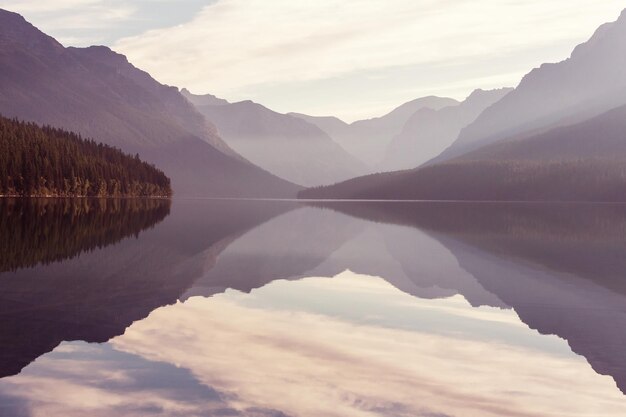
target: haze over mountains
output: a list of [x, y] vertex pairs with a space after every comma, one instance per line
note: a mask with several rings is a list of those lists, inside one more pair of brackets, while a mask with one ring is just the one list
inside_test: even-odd
[[623, 52], [626, 48], [626, 9], [616, 22], [604, 24], [593, 35], [589, 41], [576, 47], [569, 58], [561, 62], [553, 64], [545, 64], [533, 70], [523, 78], [518, 87], [497, 104], [480, 115], [477, 120], [465, 129], [454, 144], [436, 160], [439, 161], [449, 159], [490, 143], [516, 136], [527, 136], [537, 131], [579, 122], [626, 103], [626, 56]]
[[279, 197], [292, 196], [298, 190], [297, 186], [259, 169], [236, 154], [218, 136], [215, 129], [175, 88], [162, 85], [147, 74], [131, 65], [126, 58], [105, 47], [66, 48], [28, 23], [18, 14], [0, 10], [0, 115], [64, 128], [132, 153], [139, 153], [144, 160], [155, 164], [170, 176], [175, 193], [180, 196], [250, 196]]
[[360, 120], [348, 125], [342, 126], [336, 119], [325, 117], [314, 117], [303, 115], [295, 115], [315, 124], [322, 129], [330, 128], [332, 132], [327, 131], [333, 139], [351, 154], [355, 156], [370, 167], [370, 172], [374, 172], [383, 158], [387, 148], [395, 136], [400, 133], [405, 124], [417, 111], [428, 108], [434, 110], [438, 110], [445, 107], [459, 105], [458, 101], [448, 98], [429, 96], [430, 97], [419, 98], [404, 104], [383, 116], [365, 120]]
[[490, 91], [475, 90], [468, 98], [458, 105], [446, 107], [439, 110], [424, 108], [419, 110], [411, 116], [404, 126], [400, 134], [394, 137], [387, 150], [384, 158], [380, 166], [381, 171], [390, 171], [414, 168], [437, 156], [455, 141], [462, 129], [472, 122], [487, 108], [501, 99], [513, 89], [504, 88]]
[[196, 96], [183, 89], [183, 93], [205, 117], [216, 125], [220, 135], [231, 148], [250, 161], [264, 169], [280, 177], [301, 185], [312, 186], [334, 183], [367, 173], [365, 165], [349, 154], [318, 127], [299, 118], [275, 112], [250, 100], [231, 104], [212, 95]]
[[306, 198], [327, 198], [549, 200], [626, 200], [622, 195], [626, 174], [623, 166], [626, 137], [626, 54], [626, 10], [617, 21], [601, 26], [587, 43], [577, 46], [569, 59], [532, 70], [515, 89], [476, 90], [464, 101], [432, 96], [415, 99], [380, 117], [348, 123], [332, 116], [320, 117], [296, 113], [281, 114], [251, 101], [232, 103], [212, 95], [193, 95], [187, 90], [163, 85], [107, 47], [66, 48], [15, 13], [0, 10], [0, 115], [67, 129], [134, 154], [155, 165], [171, 178], [174, 195], [212, 197], [294, 197], [303, 187], [314, 187], [301, 193]]
[[490, 200], [626, 201], [626, 167], [624, 151], [626, 139], [626, 54], [626, 10], [616, 22], [603, 25], [589, 41], [577, 47], [570, 58], [557, 64], [546, 64], [528, 74], [517, 88], [489, 107], [472, 123], [461, 132], [457, 140], [440, 155], [423, 167], [358, 178], [326, 188], [306, 190], [300, 194], [308, 198]]

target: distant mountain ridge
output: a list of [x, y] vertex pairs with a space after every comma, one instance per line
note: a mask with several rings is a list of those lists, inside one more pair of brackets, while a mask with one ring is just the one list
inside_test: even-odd
[[216, 105], [226, 105], [230, 104], [227, 100], [219, 98], [213, 95], [209, 94], [199, 95], [193, 94], [186, 88], [182, 88], [180, 91], [181, 94], [195, 106]]
[[333, 186], [306, 190], [300, 193], [302, 198], [325, 199], [393, 199], [416, 200], [470, 200], [493, 201], [563, 201], [626, 202], [626, 104], [587, 121], [571, 126], [560, 127], [528, 138], [497, 142], [451, 160], [410, 170], [378, 174], [357, 178]]
[[476, 90], [465, 100], [458, 105], [446, 107], [439, 110], [425, 108], [418, 111], [407, 121], [400, 134], [394, 137], [387, 150], [385, 157], [380, 166], [380, 171], [390, 171], [414, 168], [435, 157], [448, 147], [458, 136], [461, 130], [476, 119], [485, 109], [497, 102], [513, 89], [507, 88], [488, 91]]
[[300, 113], [292, 112], [287, 115], [302, 119], [316, 126], [326, 133], [332, 137], [336, 134], [341, 132], [349, 126], [346, 122], [336, 117], [332, 116], [311, 116]]
[[255, 164], [280, 177], [295, 183], [307, 186], [330, 184], [367, 173], [366, 166], [349, 154], [327, 134], [316, 126], [301, 119], [287, 114], [281, 114], [249, 100], [236, 103], [229, 103], [210, 95], [196, 96], [187, 91], [185, 94], [205, 117], [216, 125], [221, 136], [234, 150]]
[[131, 65], [124, 56], [116, 53], [105, 47], [65, 48], [55, 40], [37, 29], [17, 14], [0, 9], [0, 113], [7, 116], [68, 129], [131, 153], [138, 153], [143, 159], [156, 165], [170, 177], [175, 194], [179, 196], [276, 197], [293, 196], [299, 187], [261, 170], [239, 156], [219, 138], [214, 127], [173, 87], [164, 86], [142, 71]]
[[[527, 75], [518, 87], [483, 112], [474, 123], [467, 127], [451, 147], [422, 167], [357, 178], [332, 186], [306, 190], [299, 194], [304, 198], [393, 199], [442, 200], [626, 202], [626, 55], [617, 52], [626, 50], [626, 10], [616, 22], [602, 26], [588, 42], [575, 48], [570, 59], [558, 64], [545, 65]], [[482, 130], [495, 133], [487, 137], [470, 135]], [[527, 130], [506, 136], [521, 126]]]
[[459, 105], [458, 100], [433, 96], [428, 96], [405, 103], [383, 116], [369, 119], [356, 121], [350, 124], [337, 123], [338, 119], [321, 118], [294, 113], [294, 116], [302, 118], [307, 121], [315, 124], [323, 130], [331, 129], [326, 131], [334, 140], [352, 155], [356, 157], [368, 166], [370, 172], [375, 172], [385, 155], [387, 148], [395, 136], [399, 134], [407, 121], [419, 110], [426, 109], [438, 110], [446, 107]]
[[588, 41], [576, 47], [569, 58], [561, 62], [553, 64], [544, 64], [528, 73], [515, 89], [498, 103], [481, 114], [476, 121], [463, 130], [456, 142], [432, 162], [437, 162], [449, 159], [491, 143], [515, 137], [530, 136], [555, 127], [574, 124], [603, 113], [626, 102], [626, 55], [619, 52], [626, 50], [626, 10], [624, 10], [617, 21], [602, 25]]

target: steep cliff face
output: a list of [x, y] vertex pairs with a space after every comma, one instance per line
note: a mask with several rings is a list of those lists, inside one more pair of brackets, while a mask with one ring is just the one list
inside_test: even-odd
[[623, 52], [626, 48], [626, 10], [617, 21], [603, 25], [595, 33], [589, 41], [575, 48], [570, 58], [558, 63], [545, 64], [526, 75], [517, 88], [495, 105], [486, 110], [477, 120], [463, 131], [456, 142], [435, 161], [441, 161], [450, 159], [485, 145], [516, 136], [524, 136], [559, 126], [573, 124], [590, 118], [626, 103], [626, 56]]
[[177, 195], [220, 196], [290, 196], [299, 188], [254, 166], [235, 154], [218, 136], [216, 130], [175, 88], [160, 84], [146, 73], [136, 68], [123, 56], [105, 47], [66, 48], [25, 21], [20, 15], [0, 9], [0, 114], [67, 129], [132, 153], [139, 153], [142, 158], [157, 165], [172, 178], [173, 187]]
[[512, 89], [504, 88], [490, 91], [476, 90], [465, 100], [457, 106], [451, 106], [438, 110], [433, 110], [429, 108], [423, 109], [415, 113], [407, 122], [399, 135], [394, 137], [380, 166], [380, 171], [391, 171], [415, 168], [438, 155], [456, 140], [461, 130], [476, 119], [485, 109], [497, 102], [509, 93]]
[[299, 118], [286, 114], [280, 114], [252, 101], [222, 104], [207, 96], [190, 97], [197, 103], [212, 102], [217, 104], [197, 104], [198, 110], [218, 127], [220, 136], [238, 153], [253, 163], [282, 178], [304, 186], [314, 186], [334, 183], [367, 173], [365, 165], [348, 153], [329, 136], [318, 127]]

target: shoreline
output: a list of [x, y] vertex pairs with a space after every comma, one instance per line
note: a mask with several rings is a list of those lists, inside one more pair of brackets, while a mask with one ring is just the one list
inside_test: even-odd
[[50, 199], [172, 199], [174, 196], [68, 196], [46, 195], [6, 195], [0, 194], [0, 198], [12, 198], [16, 199], [27, 198]]

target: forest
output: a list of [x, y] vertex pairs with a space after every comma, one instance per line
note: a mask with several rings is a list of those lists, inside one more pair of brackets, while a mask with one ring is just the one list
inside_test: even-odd
[[300, 192], [299, 197], [305, 199], [350, 199], [474, 201], [573, 201], [596, 202], [626, 202], [626, 166], [620, 158], [588, 158], [542, 161], [506, 160], [502, 161], [490, 160], [457, 160], [418, 168], [413, 170], [376, 174], [357, 178], [331, 186], [312, 188]]
[[77, 134], [49, 126], [42, 126], [0, 116], [0, 196], [100, 197], [170, 197], [172, 192], [169, 178], [157, 168], [140, 160], [138, 155], [130, 156], [116, 148], [83, 138]]

